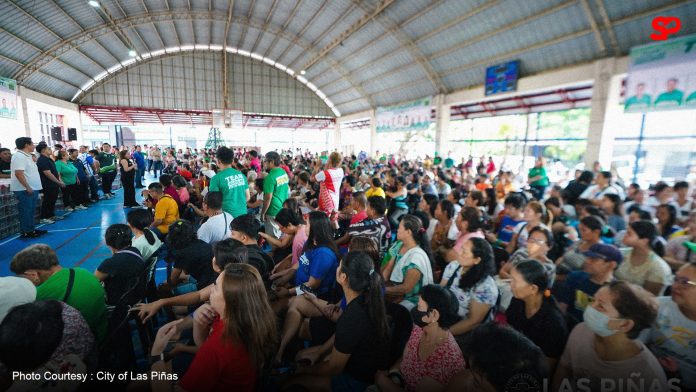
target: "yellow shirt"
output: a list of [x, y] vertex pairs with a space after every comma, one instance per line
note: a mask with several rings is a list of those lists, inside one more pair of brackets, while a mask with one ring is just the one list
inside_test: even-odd
[[157, 203], [155, 207], [155, 213], [154, 220], [162, 220], [162, 223], [156, 227], [163, 234], [167, 234], [169, 226], [170, 225], [179, 219], [179, 210], [176, 201], [169, 195], [165, 194]]
[[387, 198], [386, 197], [385, 191], [380, 187], [378, 188], [374, 187], [370, 187], [365, 193], [366, 198], [368, 198], [372, 196], [378, 196], [383, 198]]

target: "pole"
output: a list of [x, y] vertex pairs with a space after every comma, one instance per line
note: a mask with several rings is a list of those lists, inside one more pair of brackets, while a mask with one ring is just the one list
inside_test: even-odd
[[632, 182], [635, 183], [637, 182], [637, 176], [639, 169], [639, 161], [641, 157], [642, 153], [642, 145], [644, 138], [644, 132], [646, 116], [644, 112], [642, 115], [641, 122], [638, 144], [635, 156], [635, 160], [632, 179]]
[[171, 125], [169, 128], [170, 144], [170, 148], [173, 148], [172, 131]]

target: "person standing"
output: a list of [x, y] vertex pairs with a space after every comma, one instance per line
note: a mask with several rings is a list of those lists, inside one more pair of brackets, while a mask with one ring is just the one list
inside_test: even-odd
[[84, 205], [80, 204], [81, 201], [79, 197], [79, 180], [77, 177], [77, 168], [68, 162], [68, 153], [62, 150], [57, 153], [56, 168], [66, 186], [63, 192], [63, 199], [65, 210], [71, 212], [74, 210], [82, 210], [87, 208]]
[[230, 214], [234, 218], [247, 213], [247, 202], [250, 198], [250, 193], [247, 181], [246, 176], [231, 166], [234, 159], [234, 151], [227, 147], [223, 146], [217, 149], [216, 156], [221, 169], [218, 172], [210, 181], [209, 188], [209, 192], [220, 192], [222, 195], [222, 210]]
[[157, 178], [159, 177], [158, 173], [158, 169], [161, 176], [162, 170], [162, 153], [159, 147], [155, 146], [151, 151], [150, 154], [151, 160], [152, 158], [152, 163], [151, 168], [154, 169], [154, 177]]
[[37, 160], [37, 167], [40, 174], [40, 179], [42, 186], [42, 192], [43, 194], [40, 217], [41, 219], [40, 223], [47, 224], [51, 224], [63, 218], [55, 215], [55, 205], [57, 200], [59, 188], [65, 188], [65, 183], [61, 181], [55, 163], [51, 157], [52, 152], [45, 142], [41, 142], [36, 147], [36, 151], [40, 154]]
[[342, 159], [341, 155], [337, 152], [332, 152], [329, 156], [325, 170], [321, 170], [318, 164], [313, 176], [320, 185], [319, 203], [318, 206], [319, 210], [327, 214], [333, 222], [337, 221], [339, 206], [339, 194], [341, 185], [344, 175], [344, 171], [340, 166]]
[[137, 163], [134, 164], [132, 159], [128, 150], [122, 150], [119, 154], [119, 168], [121, 175], [121, 181], [124, 192], [124, 201], [123, 208], [129, 208], [138, 207], [138, 204], [135, 198], [135, 182], [136, 171], [140, 170]]
[[111, 146], [107, 143], [103, 143], [102, 147], [102, 151], [97, 157], [100, 167], [99, 171], [102, 179], [102, 190], [106, 199], [111, 199], [113, 196], [112, 189], [112, 185], [116, 176], [116, 171], [117, 165], [115, 156], [111, 151]]
[[[89, 185], [90, 191], [90, 197], [91, 201], [95, 203], [99, 201], [98, 189], [99, 189], [97, 178], [98, 172], [98, 167], [99, 163], [96, 159], [99, 153], [97, 149], [91, 149], [85, 154], [84, 159], [85, 167], [90, 167], [92, 174]], [[87, 149], [87, 147], [84, 148]]]
[[85, 170], [85, 168], [81, 161], [79, 161], [78, 156], [78, 151], [72, 148], [68, 150], [69, 165], [70, 163], [76, 168], [77, 172], [77, 185], [76, 202], [81, 205], [88, 206], [89, 194], [88, 185], [89, 179]]
[[96, 179], [94, 175], [95, 172], [93, 163], [94, 161], [92, 155], [88, 151], [88, 146], [80, 146], [79, 153], [77, 157], [78, 161], [83, 166], [87, 179], [86, 184], [87, 190], [85, 196], [86, 199], [93, 203], [98, 201], [98, 188]]
[[272, 151], [265, 154], [265, 163], [269, 173], [264, 179], [264, 184], [263, 188], [264, 198], [261, 214], [265, 224], [265, 232], [270, 235], [280, 239], [281, 234], [280, 227], [274, 218], [280, 210], [289, 193], [289, 178], [284, 170], [280, 167], [280, 155], [276, 152]]
[[144, 187], [142, 180], [144, 175], [145, 167], [145, 159], [144, 159], [141, 146], [136, 145], [133, 153], [132, 154], [132, 159], [136, 162], [135, 184], [135, 188], [139, 189]]
[[12, 155], [10, 149], [6, 148], [0, 148], [0, 179], [7, 179], [11, 178], [10, 170], [11, 158]]
[[21, 233], [20, 238], [35, 238], [47, 232], [48, 231], [35, 229], [34, 214], [38, 197], [38, 191], [42, 190], [42, 186], [40, 177], [34, 155], [35, 147], [30, 137], [19, 137], [15, 141], [17, 153], [12, 156], [11, 163], [11, 180], [10, 189], [15, 195], [19, 203], [18, 207]]
[[549, 179], [546, 173], [544, 158], [540, 156], [537, 158], [535, 166], [529, 170], [528, 177], [528, 182], [530, 185], [534, 198], [540, 201], [543, 199], [544, 193], [546, 188], [549, 184]]

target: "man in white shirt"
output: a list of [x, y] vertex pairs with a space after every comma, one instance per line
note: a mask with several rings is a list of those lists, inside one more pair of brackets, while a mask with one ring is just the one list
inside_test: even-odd
[[206, 222], [202, 224], [197, 233], [199, 239], [214, 246], [218, 242], [230, 236], [230, 224], [233, 219], [232, 215], [222, 210], [222, 201], [223, 197], [221, 192], [216, 191], [206, 193], [203, 203], [204, 212], [208, 218]]
[[21, 238], [35, 238], [48, 232], [44, 230], [39, 230], [35, 228], [35, 223], [34, 216], [38, 199], [38, 194], [42, 187], [40, 176], [34, 155], [35, 147], [30, 137], [21, 137], [16, 139], [16, 143], [17, 153], [12, 156], [11, 165], [11, 180], [10, 189], [15, 195], [18, 201], [19, 217], [20, 222]]

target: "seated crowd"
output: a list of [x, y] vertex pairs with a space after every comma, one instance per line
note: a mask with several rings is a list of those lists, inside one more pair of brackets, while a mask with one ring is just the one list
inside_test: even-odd
[[[31, 245], [14, 256], [10, 268], [18, 276], [0, 278], [0, 388], [14, 390], [51, 387], [31, 380], [11, 380], [11, 371], [87, 372], [101, 370], [167, 375], [120, 382], [129, 390], [438, 391], [505, 391], [523, 384], [534, 390], [599, 390], [607, 385], [642, 385], [641, 390], [666, 391], [676, 384], [683, 391], [696, 390], [696, 206], [689, 182], [659, 183], [648, 189], [623, 184], [606, 171], [583, 171], [567, 184], [549, 184], [542, 158], [529, 173], [527, 185], [515, 181], [514, 173], [496, 170], [493, 160], [455, 164], [452, 159], [401, 160], [322, 154], [265, 153], [220, 147], [215, 151], [185, 152], [150, 150], [147, 165], [161, 175], [143, 191], [144, 207], [128, 211], [126, 222], [109, 226], [103, 239], [113, 254], [91, 273], [79, 267], [63, 268], [54, 249], [42, 244]], [[156, 264], [166, 265], [166, 281], [155, 283]], [[137, 330], [144, 355], [139, 355], [133, 338]], [[78, 389], [80, 382], [65, 382], [63, 390]]]

